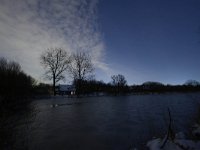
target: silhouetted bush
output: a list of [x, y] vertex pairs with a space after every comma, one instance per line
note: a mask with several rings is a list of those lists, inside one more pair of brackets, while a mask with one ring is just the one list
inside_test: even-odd
[[42, 83], [38, 83], [40, 84], [35, 85], [33, 89], [33, 90], [34, 97], [38, 98], [37, 97], [49, 96], [53, 94], [53, 87], [51, 85]]
[[127, 93], [128, 85], [127, 87], [127, 82], [124, 76], [120, 74], [116, 75], [111, 76], [112, 82], [111, 80], [112, 86], [112, 88], [115, 95], [118, 94], [122, 94]]

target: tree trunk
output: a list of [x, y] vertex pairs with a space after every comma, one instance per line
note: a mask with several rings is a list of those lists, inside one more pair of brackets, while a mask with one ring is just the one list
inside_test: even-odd
[[53, 91], [54, 97], [56, 95], [55, 84], [55, 73], [53, 76]]

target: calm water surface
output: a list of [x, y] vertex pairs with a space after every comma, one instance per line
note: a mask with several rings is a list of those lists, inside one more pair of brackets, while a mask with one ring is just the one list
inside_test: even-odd
[[[54, 98], [34, 101], [31, 105], [35, 107], [35, 113], [33, 116], [33, 120], [28, 123], [29, 129], [24, 136], [28, 137], [27, 140], [27, 149], [46, 149], [50, 150], [59, 149], [80, 150], [78, 149], [113, 150], [127, 150], [132, 147], [145, 148], [146, 142], [154, 137], [162, 137], [167, 132], [168, 116], [167, 108], [169, 107], [171, 111], [173, 122], [173, 127], [175, 132], [182, 131], [187, 132], [194, 122], [200, 102], [200, 94], [196, 93], [180, 94], [174, 94], [148, 95], [139, 95], [115, 97], [106, 97], [74, 98]], [[58, 107], [51, 108], [51, 104], [58, 104]], [[20, 127], [22, 132], [24, 127]]]

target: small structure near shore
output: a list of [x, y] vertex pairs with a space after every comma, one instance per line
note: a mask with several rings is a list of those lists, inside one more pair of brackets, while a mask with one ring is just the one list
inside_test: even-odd
[[56, 94], [59, 95], [75, 95], [76, 91], [75, 86], [71, 85], [59, 84], [60, 85], [56, 86]]

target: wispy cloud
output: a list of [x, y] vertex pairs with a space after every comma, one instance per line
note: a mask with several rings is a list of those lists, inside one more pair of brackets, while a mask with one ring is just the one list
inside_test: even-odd
[[95, 64], [95, 66], [105, 71], [109, 70], [108, 66], [104, 63], [105, 48], [101, 33], [98, 27], [97, 14], [97, 10], [98, 0], [16, 0], [1, 0], [0, 11], [0, 55], [19, 62], [22, 66], [25, 71], [33, 76], [38, 79], [41, 77], [43, 71], [39, 63], [39, 57], [42, 52], [43, 51], [50, 47], [61, 47], [69, 51], [78, 51], [82, 50], [87, 51], [91, 54], [93, 63]]

